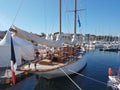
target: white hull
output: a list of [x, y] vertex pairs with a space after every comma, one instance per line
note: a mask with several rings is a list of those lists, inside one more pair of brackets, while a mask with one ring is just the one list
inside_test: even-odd
[[109, 80], [107, 84], [109, 88], [110, 86], [112, 89], [113, 90], [120, 90], [120, 77], [118, 76], [108, 76]]
[[[81, 58], [79, 59], [81, 60], [78, 60], [73, 63], [67, 65], [63, 67], [61, 67], [67, 75], [70, 75], [74, 73], [69, 70], [71, 70], [75, 72], [77, 72], [81, 70], [85, 67], [86, 63], [86, 61], [83, 57]], [[58, 68], [50, 71], [42, 72], [33, 72], [36, 74], [48, 79], [56, 78], [65, 76], [65, 74], [59, 69], [61, 68]]]

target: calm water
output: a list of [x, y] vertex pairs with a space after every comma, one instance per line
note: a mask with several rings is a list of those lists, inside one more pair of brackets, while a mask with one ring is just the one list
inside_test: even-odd
[[[119, 53], [113, 52], [105, 52], [97, 50], [95, 51], [90, 51], [86, 53], [85, 58], [87, 61], [87, 65], [83, 71], [78, 73], [84, 74], [82, 75], [93, 78], [106, 83], [108, 78], [107, 75], [107, 70], [110, 66], [111, 68], [112, 66], [113, 70], [117, 71], [120, 66], [120, 51]], [[19, 85], [15, 87], [10, 90], [80, 90], [66, 77], [67, 78], [62, 78], [51, 80], [47, 80], [43, 78], [40, 78], [39, 82], [35, 77], [35, 76], [28, 78], [27, 80], [23, 81], [22, 82], [18, 84]], [[76, 76], [72, 76], [72, 78], [82, 89], [83, 90], [108, 90], [106, 85], [94, 81], [86, 78], [82, 76], [74, 75]]]

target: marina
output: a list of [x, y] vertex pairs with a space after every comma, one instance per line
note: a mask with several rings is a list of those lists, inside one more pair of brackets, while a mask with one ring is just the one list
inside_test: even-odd
[[[87, 58], [87, 65], [82, 72], [78, 72], [79, 74], [83, 74], [82, 75], [74, 74], [75, 75], [71, 76], [72, 80], [74, 80], [82, 89], [83, 90], [112, 90], [111, 88], [107, 86], [108, 76], [108, 68], [110, 67], [115, 71], [117, 72], [119, 65], [120, 61], [119, 60], [120, 56], [120, 52], [117, 53], [113, 52], [102, 52], [98, 50], [91, 50], [86, 53], [85, 58]], [[13, 86], [12, 90], [43, 90], [74, 90], [78, 90], [78, 88], [66, 77], [55, 79], [50, 80], [43, 78], [36, 79], [37, 77], [33, 75], [33, 76], [27, 79], [22, 81], [15, 86]], [[29, 86], [32, 85], [32, 87]], [[32, 81], [31, 83], [29, 82]], [[89, 78], [86, 78], [87, 77]], [[22, 86], [24, 87], [21, 87]]]
[[[117, 17], [119, 9], [114, 7], [119, 3], [109, 1], [109, 5], [107, 1], [99, 1], [95, 3], [90, 3], [89, 1], [73, 0], [69, 2], [65, 0], [53, 0], [52, 2], [48, 0], [41, 0], [33, 1], [25, 0], [27, 1], [21, 0], [14, 0], [14, 3], [7, 1], [0, 1], [0, 9], [1, 13], [0, 17], [1, 19], [0, 24], [0, 28], [4, 28], [4, 32], [0, 30], [0, 90], [120, 90], [120, 36], [118, 24], [120, 19]], [[108, 10], [113, 10], [114, 8], [117, 12], [116, 16]], [[109, 8], [105, 8], [108, 4]], [[96, 2], [93, 0], [91, 0], [91, 2]], [[88, 20], [85, 17], [87, 16]], [[9, 23], [7, 23], [9, 19]]]

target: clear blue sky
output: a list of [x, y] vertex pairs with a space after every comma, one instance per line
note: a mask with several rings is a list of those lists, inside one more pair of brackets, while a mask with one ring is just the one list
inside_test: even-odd
[[[8, 30], [11, 25], [13, 24], [20, 28], [25, 30], [29, 32], [37, 33], [39, 34], [43, 32], [47, 34], [48, 33], [53, 33], [59, 31], [59, 21], [58, 12], [59, 14], [58, 7], [58, 1], [60, 0], [0, 0], [0, 30]], [[81, 27], [79, 28], [77, 23], [77, 33], [79, 33], [88, 34], [86, 33], [101, 35], [120, 35], [120, 0], [77, 0], [77, 9], [81, 9], [82, 8], [87, 10], [80, 12], [76, 13], [80, 16], [81, 23]], [[62, 32], [67, 33], [73, 33], [73, 13], [71, 12], [65, 12], [68, 10], [73, 10], [74, 8], [74, 0], [62, 0]], [[19, 12], [16, 18], [14, 24], [13, 21], [14, 19], [18, 9], [21, 2], [22, 1], [23, 1]]]

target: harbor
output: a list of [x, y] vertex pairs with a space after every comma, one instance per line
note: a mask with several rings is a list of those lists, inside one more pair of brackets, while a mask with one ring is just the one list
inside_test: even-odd
[[94, 0], [88, 1], [76, 0], [72, 0], [69, 2], [65, 0], [53, 0], [52, 2], [49, 0], [39, 0], [35, 1], [23, 0], [14, 0], [14, 4], [11, 0], [7, 1], [3, 0], [4, 1], [0, 1], [0, 37], [0, 90], [120, 90], [120, 44], [119, 21], [120, 21], [119, 14], [119, 1], [106, 1], [102, 0], [95, 2]]
[[[112, 90], [111, 88], [107, 86], [108, 76], [108, 69], [109, 67], [113, 68], [114, 72], [118, 73], [117, 72], [119, 65], [120, 61], [119, 60], [120, 56], [120, 52], [116, 53], [117, 52], [102, 52], [97, 49], [98, 50], [91, 50], [86, 53], [85, 58], [87, 58], [87, 65], [82, 72], [77, 72], [82, 75], [75, 74], [72, 76], [71, 77], [77, 84], [78, 85], [83, 89], [81, 90]], [[48, 80], [44, 78], [39, 78], [39, 81], [35, 75], [32, 76], [23, 80], [19, 83], [12, 87], [12, 89], [10, 88], [6, 90], [10, 90], [41, 90], [78, 90], [78, 88], [66, 77], [56, 79]]]
[[[119, 70], [119, 66], [120, 60], [119, 62], [120, 55], [120, 51], [119, 53], [111, 52], [101, 52], [98, 50], [93, 51], [95, 50], [87, 52], [85, 57], [87, 58], [87, 65], [82, 72], [78, 72], [79, 74], [83, 74], [82, 75], [74, 74], [74, 76], [72, 76], [72, 79], [76, 82], [78, 86], [80, 86], [82, 90], [112, 90], [111, 88], [107, 86], [108, 76], [108, 68], [111, 67], [113, 68], [114, 72], [117, 72], [118, 68]], [[52, 90], [79, 90], [66, 76], [65, 78], [52, 80], [48, 80], [41, 78], [37, 85], [35, 86], [35, 90], [49, 90], [47, 89]], [[90, 78], [85, 78], [88, 77]], [[93, 79], [88, 79], [91, 78]], [[39, 82], [42, 81], [44, 82]]]

